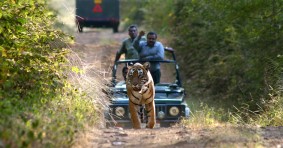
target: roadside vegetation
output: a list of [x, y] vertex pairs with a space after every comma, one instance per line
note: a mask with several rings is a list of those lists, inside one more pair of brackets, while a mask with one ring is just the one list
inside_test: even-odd
[[[161, 38], [165, 38], [172, 47], [176, 50], [182, 74], [182, 78], [187, 90], [187, 101], [192, 110], [191, 119], [184, 123], [194, 125], [202, 123], [205, 125], [221, 122], [227, 122], [241, 124], [253, 124], [265, 126], [270, 125], [279, 126], [283, 125], [282, 91], [283, 81], [282, 73], [283, 61], [282, 48], [283, 32], [282, 27], [283, 15], [282, 11], [283, 5], [282, 1], [267, 1], [261, 0], [247, 1], [243, 0], [237, 1], [230, 1], [226, 0], [214, 1], [203, 0], [171, 1], [154, 0], [150, 1], [142, 2], [131, 1], [138, 3], [144, 7], [136, 7], [136, 15], [139, 15], [144, 20], [139, 24], [145, 26], [147, 30], [153, 30], [161, 34]], [[131, 14], [128, 20], [135, 20], [134, 14]]]
[[[282, 69], [283, 65], [282, 46], [283, 34], [282, 29], [283, 15], [282, 11], [283, 1], [269, 1], [261, 0], [247, 1], [243, 0], [235, 1], [221, 0], [217, 1], [199, 0], [174, 1], [154, 0], [143, 1], [129, 0], [121, 0], [123, 26], [134, 23], [149, 30], [158, 31], [159, 37], [175, 49], [182, 73], [182, 79], [187, 91], [187, 101], [192, 111], [190, 120], [183, 120], [184, 125], [192, 128], [207, 127], [215, 127], [219, 125], [234, 124], [234, 125], [245, 124], [265, 126], [283, 126], [283, 101], [282, 92], [283, 84]], [[0, 133], [0, 147], [69, 147], [73, 145], [76, 134], [87, 127], [99, 124], [101, 107], [108, 104], [100, 99], [105, 97], [101, 92], [103, 80], [93, 67], [85, 66], [79, 58], [69, 47], [73, 43], [73, 38], [54, 28], [55, 13], [49, 9], [45, 0], [32, 1], [21, 0], [17, 1], [0, 1]], [[97, 79], [93, 78], [94, 74]]]
[[[102, 98], [101, 89], [102, 88], [100, 75], [95, 73], [95, 70], [88, 70], [92, 67], [85, 67], [79, 58], [69, 48], [73, 41], [71, 37], [58, 30], [54, 29], [55, 13], [49, 9], [45, 0], [32, 1], [20, 0], [18, 1], [1, 1], [0, 6], [0, 107], [0, 147], [69, 147], [73, 144], [76, 133], [88, 126], [99, 124], [99, 120], [101, 104], [103, 104], [99, 98]], [[97, 80], [92, 79], [87, 76], [91, 73], [97, 77]]]

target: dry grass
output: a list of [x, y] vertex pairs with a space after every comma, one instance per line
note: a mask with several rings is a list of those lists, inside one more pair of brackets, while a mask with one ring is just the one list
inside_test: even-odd
[[91, 62], [87, 62], [81, 58], [84, 57], [83, 52], [75, 52], [76, 48], [72, 52], [69, 56], [70, 65], [72, 65], [72, 72], [68, 73], [69, 80], [73, 85], [79, 89], [79, 91], [85, 94], [85, 97], [91, 101], [91, 105], [94, 107], [98, 117], [96, 122], [95, 127], [90, 126], [86, 123], [84, 130], [77, 132], [73, 147], [89, 147], [94, 138], [94, 133], [97, 134], [100, 132], [99, 128], [105, 128], [104, 114], [104, 110], [108, 108], [109, 102], [108, 96], [102, 91], [108, 91], [106, 85], [108, 82], [107, 76], [102, 68], [102, 64], [100, 60], [96, 60]]
[[[99, 108], [103, 107], [107, 107], [108, 101], [106, 95], [100, 92], [107, 89], [105, 85], [106, 81], [106, 77], [105, 72], [102, 68], [100, 59], [93, 59], [91, 63], [90, 61], [85, 59], [85, 52], [76, 52], [80, 50], [80, 47], [75, 47], [72, 45], [68, 48], [72, 49], [70, 53], [68, 58], [72, 71], [67, 74], [69, 81], [83, 93], [92, 101], [94, 106]], [[50, 0], [49, 5], [58, 12], [57, 21], [62, 24], [63, 28], [62, 29], [68, 33], [73, 34], [76, 32], [75, 15], [75, 0]], [[79, 50], [75, 50], [79, 48]]]

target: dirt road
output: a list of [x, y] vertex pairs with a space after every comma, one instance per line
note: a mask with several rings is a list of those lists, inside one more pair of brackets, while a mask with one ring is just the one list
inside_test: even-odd
[[[125, 129], [116, 127], [106, 128], [90, 128], [79, 137], [74, 147], [96, 147], [100, 148], [115, 147], [133, 147], [137, 148], [160, 147], [172, 147], [177, 148], [190, 147], [194, 147], [198, 148], [203, 147], [270, 147], [280, 148], [283, 147], [283, 127], [266, 127], [266, 128], [247, 126], [233, 126], [224, 124], [219, 126], [209, 127], [195, 128], [178, 125], [174, 127], [166, 128], [142, 129], [138, 130], [130, 129]], [[127, 33], [119, 33], [113, 34], [111, 29], [99, 29], [101, 30], [93, 29], [89, 29], [82, 33], [78, 33], [75, 35], [76, 41], [75, 48], [85, 63], [96, 64], [101, 71], [106, 73], [110, 70], [109, 66], [113, 63], [115, 53], [119, 47], [123, 38], [127, 37]]]

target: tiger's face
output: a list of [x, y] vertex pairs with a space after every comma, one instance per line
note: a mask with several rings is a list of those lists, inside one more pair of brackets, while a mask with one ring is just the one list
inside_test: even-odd
[[134, 91], [140, 91], [142, 87], [148, 80], [149, 79], [147, 74], [149, 69], [149, 62], [147, 62], [143, 64], [143, 65], [139, 63], [135, 63], [133, 66], [129, 67], [128, 74], [127, 72], [127, 77], [126, 82], [127, 80], [127, 85], [131, 87]]

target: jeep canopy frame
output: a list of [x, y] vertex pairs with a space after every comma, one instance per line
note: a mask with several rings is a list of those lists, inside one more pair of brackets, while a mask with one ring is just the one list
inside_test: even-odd
[[165, 46], [164, 51], [166, 51], [166, 53], [169, 53], [169, 57], [171, 53], [172, 60], [165, 59], [163, 60], [143, 60], [133, 59], [121, 60], [115, 61], [113, 66], [112, 69], [112, 81], [111, 81], [113, 86], [117, 84], [116, 80], [116, 76], [118, 64], [125, 63], [125, 65], [129, 64], [130, 63], [135, 63], [140, 62], [138, 63], [151, 62], [170, 63], [174, 63], [175, 64], [176, 78], [176, 84], [180, 87], [182, 87], [182, 84], [179, 72], [179, 67], [176, 60], [175, 54], [173, 48], [167, 47], [166, 48]]

